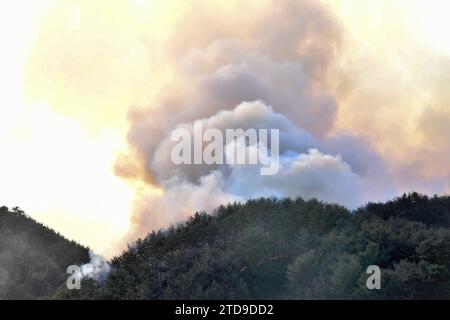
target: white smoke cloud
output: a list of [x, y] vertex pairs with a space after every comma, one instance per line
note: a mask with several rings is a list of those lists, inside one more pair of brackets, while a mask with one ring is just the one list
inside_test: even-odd
[[102, 256], [97, 254], [90, 250], [89, 253], [90, 258], [90, 262], [85, 264], [81, 265], [80, 269], [81, 275], [79, 275], [83, 278], [93, 279], [94, 280], [100, 282], [105, 280], [111, 269], [109, 264], [106, 259]]
[[[196, 120], [201, 122], [203, 130], [216, 129], [220, 131], [224, 136], [227, 129], [280, 129], [280, 152], [283, 153], [290, 151], [305, 151], [317, 145], [316, 139], [310, 134], [304, 130], [296, 126], [286, 117], [273, 111], [273, 108], [260, 101], [254, 102], [244, 102], [239, 105], [233, 110], [223, 110], [209, 118]], [[171, 142], [171, 131], [160, 143], [153, 154], [150, 166], [151, 170], [155, 173], [159, 181], [161, 181], [174, 176], [178, 176], [193, 182], [213, 170], [217, 170], [219, 166], [205, 165], [174, 165], [171, 160], [170, 155], [175, 142]], [[175, 129], [182, 128], [188, 130], [193, 136], [194, 132], [194, 123], [184, 123], [178, 125]]]
[[[223, 110], [208, 118], [195, 120], [202, 123], [204, 130], [214, 128], [225, 134], [225, 129], [274, 128], [279, 130], [280, 168], [277, 174], [270, 176], [260, 175], [260, 165], [217, 164], [211, 165], [174, 165], [171, 160], [171, 150], [175, 143], [170, 140], [171, 131], [156, 148], [149, 166], [155, 174], [163, 193], [150, 195], [141, 199], [138, 205], [139, 211], [135, 216], [133, 234], [144, 235], [148, 230], [164, 227], [182, 220], [197, 211], [211, 211], [221, 204], [259, 197], [302, 197], [306, 199], [316, 198], [326, 201], [339, 203], [354, 208], [367, 200], [364, 190], [374, 191], [370, 185], [383, 175], [382, 161], [355, 139], [347, 135], [335, 136], [328, 138], [316, 138], [306, 131], [295, 125], [284, 115], [274, 112], [273, 108], [260, 101], [242, 103], [232, 110]], [[183, 128], [194, 134], [194, 122], [179, 124], [175, 129]], [[347, 149], [344, 155], [330, 152], [334, 149], [338, 150], [342, 143]], [[256, 145], [246, 145], [246, 152], [259, 152]], [[383, 192], [390, 186], [385, 182]]]
[[[221, 111], [210, 118], [201, 120], [204, 129], [214, 128], [220, 130], [224, 134], [226, 129], [273, 128], [280, 130], [280, 142], [281, 168], [279, 173], [273, 176], [260, 176], [259, 166], [227, 165], [173, 165], [170, 159], [170, 152], [174, 143], [167, 138], [163, 140], [155, 152], [151, 167], [153, 171], [157, 173], [158, 180], [163, 182], [164, 190], [171, 189], [165, 181], [180, 180], [195, 184], [200, 181], [199, 185], [204, 186], [202, 178], [214, 173], [214, 181], [221, 181], [215, 184], [223, 192], [230, 195], [232, 200], [238, 198], [242, 199], [265, 196], [296, 197], [300, 195], [306, 198], [318, 197], [323, 200], [337, 202], [353, 207], [361, 203], [361, 182], [358, 176], [339, 154], [327, 154], [313, 148], [319, 148], [326, 152], [337, 138], [331, 140], [315, 138], [304, 130], [294, 125], [287, 117], [274, 112], [272, 108], [259, 101], [251, 103], [247, 102], [241, 104], [231, 111]], [[180, 125], [193, 133], [193, 123]], [[361, 147], [348, 153], [352, 155], [357, 151], [366, 151]], [[357, 163], [351, 156], [350, 161]], [[356, 166], [361, 171], [363, 170]]]

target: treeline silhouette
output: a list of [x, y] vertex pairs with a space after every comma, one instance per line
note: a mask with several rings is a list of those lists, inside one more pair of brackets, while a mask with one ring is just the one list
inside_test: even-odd
[[[432, 197], [411, 193], [385, 203], [371, 203], [353, 212], [339, 205], [324, 203], [316, 200], [266, 199], [251, 200], [243, 204], [235, 203], [219, 207], [213, 214], [197, 213], [184, 223], [167, 229], [151, 233], [145, 238], [138, 241], [119, 256], [112, 259], [112, 270], [106, 281], [99, 283], [89, 280], [83, 281], [81, 290], [66, 290], [64, 284], [53, 297], [59, 299], [450, 299], [450, 196]], [[366, 286], [367, 268], [371, 265], [377, 265], [382, 269], [381, 290], [368, 290]]]
[[89, 261], [88, 249], [74, 242], [66, 239], [51, 229], [33, 220], [17, 207], [10, 210], [6, 207], [0, 207], [0, 299], [41, 299], [50, 298], [56, 290], [67, 278], [66, 267], [73, 264], [80, 264]]

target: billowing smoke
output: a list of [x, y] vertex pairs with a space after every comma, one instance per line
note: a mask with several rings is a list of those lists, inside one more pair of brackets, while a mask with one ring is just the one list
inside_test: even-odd
[[99, 282], [104, 281], [109, 273], [111, 268], [109, 264], [106, 259], [102, 256], [97, 254], [91, 250], [89, 251], [90, 261], [91, 262], [81, 265], [80, 270], [81, 274], [79, 275], [83, 278], [92, 279]]
[[[116, 180], [106, 168], [104, 174], [95, 175], [111, 163], [126, 136], [129, 148], [116, 159], [115, 174], [130, 183], [136, 197], [129, 240], [183, 219], [198, 210], [211, 210], [220, 204], [261, 196], [299, 196], [341, 203], [352, 208], [368, 201], [382, 200], [413, 190], [429, 194], [450, 192], [450, 94], [449, 41], [437, 41], [436, 35], [446, 29], [445, 15], [433, 14], [448, 11], [444, 1], [422, 1], [324, 0], [220, 0], [88, 1], [60, 0], [49, 5], [49, 11], [39, 28], [24, 71], [26, 98], [37, 103], [43, 102], [59, 115], [76, 120], [76, 133], [46, 115], [41, 121], [31, 121], [30, 142], [22, 147], [24, 160], [33, 149], [40, 154], [37, 164], [18, 166], [16, 153], [5, 160], [11, 164], [3, 173], [7, 191], [24, 169], [38, 185], [44, 179], [56, 187], [65, 184], [62, 206], [72, 216], [95, 213], [97, 222], [95, 235], [85, 230], [85, 223], [80, 223], [80, 234], [94, 238], [88, 243], [103, 242], [102, 249], [125, 231], [129, 212], [130, 189], [110, 187]], [[280, 171], [274, 176], [260, 176], [260, 166], [210, 165], [174, 165], [170, 159], [171, 135], [178, 127], [191, 131], [197, 122], [220, 131], [235, 128], [271, 128], [280, 130]], [[58, 218], [51, 222], [65, 227], [65, 233], [75, 230], [73, 223], [66, 225]], [[29, 192], [31, 199], [42, 199], [35, 194], [37, 187], [30, 185]], [[104, 149], [98, 147], [97, 135], [108, 142]], [[81, 167], [78, 154], [90, 154]], [[21, 143], [6, 139], [5, 149]], [[29, 119], [40, 119], [41, 112], [33, 111]], [[54, 199], [53, 188], [42, 194]], [[67, 192], [67, 182], [76, 187], [74, 192]], [[86, 138], [78, 125], [94, 136]], [[24, 190], [13, 190], [23, 200]], [[89, 141], [88, 148], [73, 148], [85, 144]], [[11, 124], [8, 116], [2, 128]], [[60, 172], [77, 173], [69, 177]], [[92, 187], [85, 191], [87, 179]], [[16, 102], [4, 105], [16, 108]], [[21, 171], [11, 173], [10, 166]], [[42, 201], [36, 201], [40, 211]]]
[[[131, 153], [118, 159], [115, 172], [128, 179], [142, 181], [159, 188], [159, 192], [139, 193], [133, 218], [132, 237], [142, 236], [148, 231], [177, 222], [200, 210], [211, 210], [221, 204], [264, 196], [317, 198], [354, 208], [371, 198], [387, 198], [396, 192], [390, 184], [383, 160], [372, 150], [365, 141], [334, 128], [338, 107], [334, 97], [325, 90], [325, 77], [341, 46], [342, 31], [334, 16], [318, 1], [303, 0], [299, 1], [275, 1], [243, 18], [236, 18], [237, 26], [229, 26], [234, 22], [221, 16], [212, 22], [210, 17], [220, 15], [218, 7], [196, 6], [186, 18], [179, 21], [175, 31], [163, 48], [167, 53], [173, 79], [146, 108], [132, 108], [129, 115], [131, 126], [128, 137]], [[271, 176], [260, 175], [259, 166], [226, 165], [174, 165], [171, 159], [172, 142], [171, 133], [179, 127], [193, 132], [194, 123], [199, 121], [206, 128], [213, 128], [223, 132], [227, 129], [278, 129], [280, 133], [280, 168], [278, 174]], [[206, 23], [214, 23], [210, 30]]]

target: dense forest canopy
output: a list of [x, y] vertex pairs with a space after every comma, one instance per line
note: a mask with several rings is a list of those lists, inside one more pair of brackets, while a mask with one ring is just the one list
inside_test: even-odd
[[[59, 299], [299, 299], [427, 299], [450, 298], [450, 196], [432, 197], [412, 193], [385, 203], [371, 203], [353, 212], [335, 204], [328, 204], [315, 200], [306, 201], [302, 199], [264, 199], [250, 200], [244, 204], [236, 203], [219, 207], [213, 214], [197, 213], [184, 223], [149, 234], [111, 261], [112, 269], [107, 279], [101, 283], [90, 280], [83, 281], [81, 290], [67, 290], [63, 284], [53, 297]], [[366, 286], [366, 267], [377, 264], [382, 270], [382, 290], [368, 290]]]
[[54, 231], [34, 221], [18, 208], [10, 210], [6, 207], [0, 207], [0, 299], [42, 299], [49, 298], [67, 277], [66, 270], [68, 265], [85, 263], [89, 260], [88, 249], [72, 241], [66, 239]]

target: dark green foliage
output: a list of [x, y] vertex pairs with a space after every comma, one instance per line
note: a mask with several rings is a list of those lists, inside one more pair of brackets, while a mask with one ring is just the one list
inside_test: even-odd
[[405, 194], [401, 197], [386, 203], [370, 203], [361, 211], [365, 211], [377, 216], [385, 220], [387, 220], [392, 217], [403, 218], [422, 223], [428, 226], [439, 226], [447, 228], [450, 228], [450, 215], [449, 210], [450, 196], [443, 196], [441, 197], [435, 196], [431, 198], [427, 196], [416, 193], [411, 193], [409, 194]]
[[[353, 213], [340, 206], [327, 204], [315, 200], [265, 199], [251, 200], [244, 204], [231, 204], [218, 208], [214, 214], [197, 213], [184, 224], [172, 227], [167, 230], [152, 233], [119, 256], [112, 260], [112, 271], [105, 283], [83, 282], [81, 291], [59, 290], [55, 298], [101, 299], [298, 299], [383, 299], [450, 298], [450, 197], [427, 197], [413, 193], [383, 204], [369, 204]], [[382, 290], [371, 291], [366, 288], [367, 268], [370, 264], [382, 267]]]
[[34, 221], [24, 214], [20, 209], [16, 208], [10, 211], [5, 207], [0, 207], [0, 299], [38, 299], [49, 298], [55, 291], [67, 278], [66, 269], [68, 265], [84, 263], [89, 260], [88, 250], [74, 242], [66, 239], [52, 230]]

